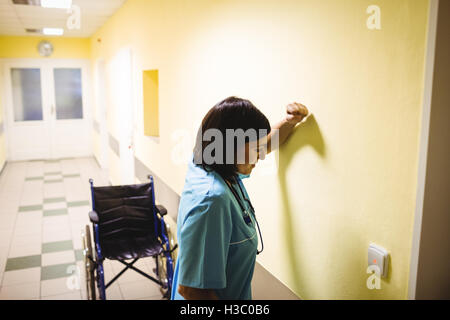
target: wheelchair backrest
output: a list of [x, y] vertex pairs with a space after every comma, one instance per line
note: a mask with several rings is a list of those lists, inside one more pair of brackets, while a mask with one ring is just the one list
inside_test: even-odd
[[142, 184], [116, 186], [92, 187], [93, 206], [99, 217], [98, 228], [99, 243], [104, 257], [111, 259], [125, 259], [134, 258], [140, 256], [147, 256], [146, 252], [159, 243], [157, 238], [155, 226], [154, 204], [152, 183], [146, 183]]

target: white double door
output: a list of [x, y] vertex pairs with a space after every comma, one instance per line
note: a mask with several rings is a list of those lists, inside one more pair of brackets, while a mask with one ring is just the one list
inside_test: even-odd
[[88, 60], [38, 59], [3, 60], [3, 73], [6, 120], [6, 132], [8, 144], [8, 160], [53, 159], [71, 157], [90, 156], [92, 152], [90, 107], [88, 98], [89, 64]]

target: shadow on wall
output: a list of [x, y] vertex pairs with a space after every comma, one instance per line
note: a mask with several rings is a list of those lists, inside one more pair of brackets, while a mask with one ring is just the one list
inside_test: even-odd
[[[330, 242], [330, 246], [320, 248], [320, 253], [325, 262], [326, 266], [334, 265], [336, 270], [319, 273], [324, 280], [320, 283], [339, 283], [339, 286], [323, 287], [312, 286], [311, 278], [306, 274], [299, 272], [307, 262], [299, 260], [299, 252], [303, 252], [302, 244], [297, 241], [299, 237], [296, 228], [296, 219], [303, 214], [294, 210], [295, 201], [288, 191], [288, 173], [295, 157], [304, 147], [312, 148], [320, 158], [326, 159], [327, 153], [325, 142], [315, 117], [311, 115], [306, 121], [297, 127], [284, 145], [279, 148], [279, 180], [282, 205], [282, 213], [284, 236], [284, 243], [287, 253], [288, 271], [293, 284], [291, 288], [296, 294], [300, 294], [303, 299], [398, 299], [398, 296], [392, 295], [385, 290], [368, 290], [366, 282], [370, 275], [366, 273], [367, 265], [367, 243], [361, 239], [360, 231], [354, 230], [352, 220], [342, 229], [328, 221], [324, 221], [322, 217], [315, 217], [320, 224], [321, 231]], [[391, 282], [393, 258], [389, 257], [388, 277], [381, 280], [381, 289]], [[335, 248], [346, 248], [352, 252], [349, 259], [341, 260], [340, 251]], [[337, 265], [331, 261], [339, 261]]]
[[291, 202], [289, 198], [286, 177], [289, 166], [296, 153], [300, 151], [303, 147], [308, 146], [312, 147], [321, 158], [326, 158], [326, 149], [324, 141], [317, 122], [312, 113], [305, 122], [295, 128], [293, 132], [284, 145], [280, 147], [279, 154], [279, 171], [278, 171], [280, 187], [281, 199], [283, 206], [285, 238], [285, 243], [288, 251], [290, 272], [293, 278], [295, 284], [294, 289], [298, 293], [300, 290], [299, 265], [296, 253], [298, 248], [295, 240], [294, 227], [292, 216]]

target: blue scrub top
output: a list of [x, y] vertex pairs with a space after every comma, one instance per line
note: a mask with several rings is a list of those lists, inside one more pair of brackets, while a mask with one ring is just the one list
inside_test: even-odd
[[[177, 234], [179, 249], [174, 275], [171, 300], [184, 300], [178, 292], [178, 285], [196, 288], [214, 289], [220, 299], [235, 300], [233, 299], [248, 300], [252, 299], [251, 285], [254, 269], [258, 242], [258, 238], [255, 226], [255, 218], [249, 204], [245, 201], [237, 184], [233, 185], [243, 204], [250, 213], [251, 219], [249, 225], [244, 221], [243, 212], [232, 192], [219, 174], [214, 171], [206, 171], [191, 160], [189, 164], [184, 187], [181, 197], [177, 221]], [[237, 178], [246, 199], [249, 199], [242, 181]]]

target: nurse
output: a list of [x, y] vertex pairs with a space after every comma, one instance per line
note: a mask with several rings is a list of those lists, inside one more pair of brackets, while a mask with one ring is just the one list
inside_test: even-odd
[[251, 284], [258, 247], [259, 228], [253, 207], [242, 180], [250, 175], [257, 161], [285, 141], [296, 125], [308, 115], [308, 109], [300, 103], [288, 104], [286, 116], [283, 120], [271, 128], [268, 120], [250, 101], [235, 97], [229, 97], [216, 105], [207, 113], [202, 122], [194, 149], [194, 155], [189, 164], [184, 187], [181, 197], [177, 221], [177, 233], [179, 249], [173, 281], [171, 299], [205, 300], [209, 299], [248, 300], [252, 299]]

